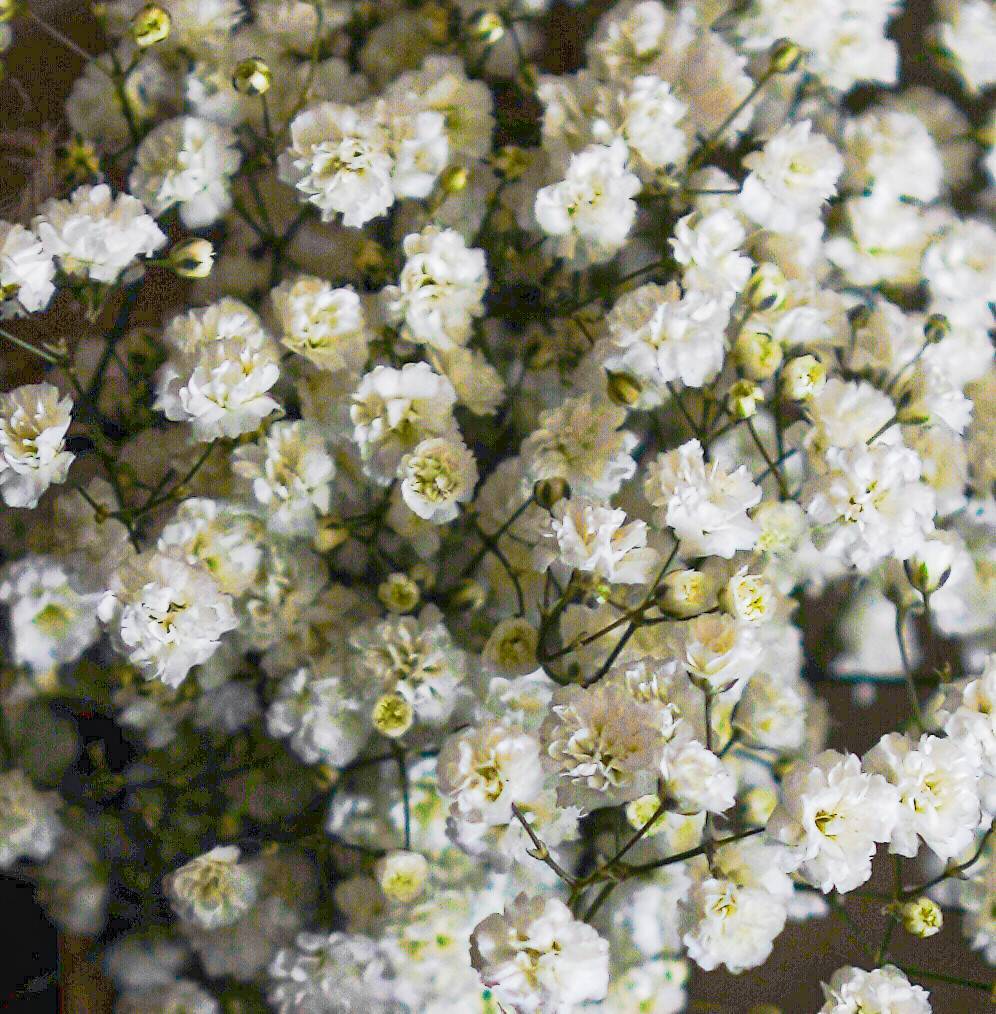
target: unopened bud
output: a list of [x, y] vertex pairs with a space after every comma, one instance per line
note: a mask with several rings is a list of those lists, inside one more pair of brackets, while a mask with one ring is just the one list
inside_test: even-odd
[[826, 383], [826, 367], [813, 355], [803, 355], [790, 360], [784, 367], [781, 377], [782, 391], [786, 397], [795, 400], [808, 400], [820, 391]]
[[136, 13], [132, 19], [130, 29], [131, 35], [138, 48], [147, 48], [164, 40], [169, 36], [171, 28], [171, 19], [169, 13], [159, 5], [153, 4], [148, 4]]
[[612, 372], [607, 373], [607, 389], [609, 398], [616, 404], [625, 407], [633, 407], [639, 402], [642, 392], [642, 387], [638, 381], [627, 374]]
[[272, 82], [272, 72], [268, 64], [259, 57], [252, 57], [243, 60], [238, 63], [233, 74], [232, 83], [235, 90], [242, 94], [251, 95], [263, 95], [270, 89]]
[[936, 344], [943, 340], [950, 333], [951, 327], [949, 319], [944, 314], [934, 313], [928, 317], [924, 327], [925, 340], [930, 344]]
[[520, 617], [511, 617], [500, 622], [491, 633], [484, 647], [482, 654], [484, 659], [496, 668], [506, 673], [517, 676], [526, 675], [535, 671], [539, 667], [536, 656], [538, 641], [538, 631], [527, 619]]
[[537, 504], [548, 511], [561, 500], [570, 496], [570, 487], [566, 480], [562, 478], [557, 477], [553, 478], [540, 480], [534, 485], [533, 496]]
[[454, 194], [463, 191], [467, 186], [469, 175], [465, 166], [454, 165], [448, 167], [442, 174], [440, 178], [440, 185], [445, 192], [449, 194]]
[[462, 611], [472, 612], [482, 608], [487, 598], [487, 593], [480, 583], [470, 578], [466, 578], [458, 583], [449, 596], [447, 602], [450, 608]]
[[935, 901], [928, 897], [924, 896], [906, 903], [901, 907], [900, 914], [905, 930], [916, 937], [927, 938], [937, 934], [943, 926], [943, 916], [941, 908]]
[[489, 46], [494, 45], [502, 39], [505, 33], [505, 28], [501, 16], [493, 11], [487, 11], [480, 14], [472, 24], [472, 32], [474, 36]]
[[410, 612], [416, 608], [420, 600], [421, 594], [418, 584], [410, 577], [403, 573], [392, 573], [380, 584], [377, 590], [378, 598], [388, 611], [397, 614], [402, 614]]
[[763, 262], [757, 266], [747, 283], [745, 294], [752, 308], [764, 311], [778, 308], [784, 303], [787, 296], [787, 282], [784, 275], [777, 265], [771, 262]]
[[493, 161], [494, 168], [507, 179], [512, 180], [516, 179], [524, 173], [529, 163], [529, 158], [524, 149], [514, 145], [506, 145], [498, 150]]
[[954, 547], [938, 536], [924, 541], [916, 553], [904, 563], [905, 572], [913, 588], [925, 595], [929, 595], [944, 585], [949, 578], [954, 560]]
[[727, 395], [727, 409], [735, 419], [748, 419], [756, 414], [758, 403], [764, 401], [763, 390], [750, 380], [740, 380], [731, 386]]
[[399, 694], [389, 693], [382, 695], [375, 703], [371, 715], [373, 727], [381, 734], [390, 738], [397, 738], [405, 734], [412, 726], [414, 719], [414, 711], [411, 705]]
[[378, 882], [385, 896], [390, 900], [405, 903], [413, 901], [422, 893], [429, 874], [429, 864], [420, 853], [399, 850], [390, 853], [378, 861], [376, 869]]
[[763, 380], [773, 375], [781, 364], [783, 357], [782, 345], [769, 332], [758, 326], [753, 326], [749, 323], [738, 335], [733, 350], [734, 360], [743, 372], [753, 380]]
[[769, 55], [769, 67], [772, 73], [785, 74], [795, 71], [800, 65], [803, 54], [801, 47], [790, 39], [783, 38], [778, 40], [772, 45]]
[[170, 267], [179, 277], [190, 279], [202, 279], [209, 275], [213, 267], [215, 252], [212, 243], [207, 239], [196, 237], [181, 242], [173, 246], [168, 253], [167, 260]]

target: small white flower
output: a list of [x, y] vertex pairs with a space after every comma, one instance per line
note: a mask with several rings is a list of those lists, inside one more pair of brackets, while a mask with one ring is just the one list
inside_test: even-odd
[[150, 679], [161, 679], [167, 686], [176, 687], [184, 680], [192, 667], [206, 662], [214, 653], [223, 634], [235, 628], [237, 624], [229, 596], [222, 594], [207, 571], [159, 551], [148, 551], [128, 561], [113, 575], [111, 587], [99, 605], [98, 614], [103, 623], [113, 625], [113, 634], [123, 654]]
[[843, 160], [832, 144], [821, 135], [812, 133], [812, 125], [809, 119], [786, 125], [767, 141], [763, 149], [745, 157], [743, 163], [750, 172], [745, 180], [739, 200], [744, 212], [759, 225], [777, 232], [790, 232], [808, 220], [819, 216], [824, 202], [836, 193], [836, 182], [843, 169]]
[[739, 251], [746, 238], [746, 231], [738, 217], [727, 208], [717, 208], [704, 213], [696, 212], [685, 216], [676, 223], [674, 235], [669, 241], [676, 261], [683, 266], [683, 282], [686, 288], [706, 293], [728, 306], [744, 287], [753, 269], [752, 261]]
[[545, 233], [558, 238], [557, 250], [561, 256], [595, 262], [609, 259], [624, 243], [635, 219], [636, 204], [633, 198], [640, 190], [640, 180], [626, 169], [627, 153], [626, 144], [620, 139], [609, 145], [593, 145], [571, 158], [564, 181], [541, 189], [537, 192], [534, 209], [537, 222]]
[[58, 390], [49, 383], [22, 386], [12, 391], [0, 394], [0, 494], [8, 506], [33, 508], [50, 484], [64, 482], [75, 456], [65, 449], [65, 437], [71, 422], [72, 401], [68, 396], [60, 399]]
[[135, 152], [135, 166], [129, 178], [130, 190], [157, 215], [178, 204], [181, 221], [189, 228], [198, 229], [213, 224], [231, 208], [230, 180], [237, 170], [241, 159], [234, 131], [205, 119], [183, 116], [159, 124], [142, 141]]
[[54, 283], [55, 267], [51, 253], [47, 252], [36, 235], [21, 225], [0, 220], [0, 317], [13, 316], [39, 311], [47, 306], [55, 290]]
[[62, 831], [57, 811], [59, 794], [39, 792], [21, 770], [15, 768], [0, 773], [0, 869], [8, 870], [20, 859], [43, 860], [51, 854]]
[[757, 539], [758, 527], [745, 513], [761, 501], [761, 489], [753, 483], [745, 466], [729, 472], [719, 460], [706, 465], [701, 443], [694, 438], [675, 450], [662, 454], [651, 464], [645, 486], [645, 493], [650, 503], [658, 509], [660, 523], [673, 528], [681, 543], [681, 553], [689, 557], [712, 555], [730, 558], [738, 551], [752, 549]]
[[818, 754], [811, 762], [800, 762], [791, 768], [781, 787], [781, 799], [768, 824], [768, 833], [773, 839], [787, 845], [803, 879], [827, 893], [833, 889], [842, 893], [855, 889], [871, 876], [871, 861], [877, 842], [889, 841], [898, 817], [898, 792], [880, 775], [863, 772], [858, 757], [828, 750]]
[[313, 535], [317, 530], [317, 516], [328, 513], [331, 494], [331, 482], [335, 474], [335, 465], [317, 428], [304, 420], [274, 423], [257, 444], [242, 446], [236, 450], [232, 468], [236, 474], [251, 481], [253, 494], [258, 502], [266, 509], [268, 526], [272, 531], [287, 535]]
[[283, 283], [271, 291], [271, 298], [280, 326], [280, 340], [283, 345], [303, 356], [320, 369], [332, 371], [341, 370], [359, 371], [366, 361], [368, 337], [360, 298], [352, 288], [334, 288], [328, 281], [305, 275]]
[[491, 988], [497, 1000], [516, 1014], [551, 1014], [569, 1011], [586, 1001], [602, 1000], [609, 988], [608, 945], [592, 927], [574, 919], [564, 903], [554, 898], [530, 898], [522, 892], [507, 906], [503, 914], [493, 913], [477, 925], [471, 935], [471, 961], [485, 985]]
[[697, 740], [691, 740], [683, 743], [673, 742], [665, 745], [660, 771], [667, 796], [674, 801], [680, 812], [690, 814], [704, 811], [717, 814], [727, 811], [735, 802], [736, 778], [719, 757]]
[[33, 227], [48, 254], [58, 258], [61, 269], [69, 275], [82, 275], [95, 282], [112, 283], [138, 258], [150, 256], [166, 243], [166, 237], [140, 200], [126, 194], [120, 194], [114, 199], [109, 186], [102, 184], [97, 186], [82, 186], [73, 191], [68, 200], [49, 200], [34, 221]]
[[390, 900], [407, 904], [415, 900], [423, 891], [430, 872], [430, 865], [423, 855], [411, 851], [396, 850], [389, 853], [377, 862], [377, 870], [378, 882], [385, 896]]
[[586, 497], [559, 500], [552, 510], [547, 540], [556, 544], [555, 548], [540, 544], [534, 555], [537, 566], [544, 570], [556, 559], [566, 567], [584, 572], [613, 583], [628, 584], [648, 584], [660, 560], [657, 551], [647, 546], [647, 527], [645, 522], [637, 520], [626, 524], [626, 511], [602, 506]]
[[880, 1011], [884, 1014], [931, 1014], [929, 995], [921, 986], [911, 984], [903, 973], [893, 966], [888, 965], [869, 971], [849, 966], [836, 970], [829, 983], [823, 987], [826, 1000], [818, 1014], [853, 1014], [864, 1011]]
[[406, 261], [397, 286], [388, 287], [383, 294], [390, 316], [401, 323], [401, 334], [406, 340], [442, 349], [466, 344], [470, 336], [474, 318], [482, 316], [484, 312], [482, 299], [487, 285], [487, 273], [483, 251], [468, 248], [461, 234], [453, 230], [428, 226], [422, 232], [407, 235], [402, 243]]
[[436, 524], [448, 523], [458, 516], [460, 503], [470, 500], [478, 480], [478, 472], [473, 454], [457, 436], [425, 439], [402, 459], [399, 470], [402, 479], [401, 494], [405, 503], [418, 517]]
[[258, 891], [258, 877], [248, 866], [239, 862], [241, 854], [237, 847], [228, 846], [216, 848], [194, 859], [174, 872], [167, 880], [167, 888], [174, 910], [180, 919], [204, 929], [212, 929], [231, 925], [242, 917], [255, 902]]

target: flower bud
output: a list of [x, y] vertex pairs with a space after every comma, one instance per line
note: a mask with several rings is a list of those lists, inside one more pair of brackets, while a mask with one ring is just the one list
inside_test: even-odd
[[749, 303], [753, 309], [765, 311], [777, 308], [783, 304], [787, 296], [787, 282], [784, 275], [777, 265], [771, 262], [760, 263], [750, 277], [745, 290], [745, 294]]
[[773, 44], [769, 53], [769, 68], [772, 73], [785, 74], [795, 71], [800, 65], [803, 54], [801, 47], [790, 39], [783, 38], [778, 40]]
[[195, 237], [176, 243], [170, 250], [167, 256], [167, 260], [170, 267], [179, 277], [190, 279], [201, 279], [207, 277], [212, 270], [215, 253], [212, 243], [206, 239]]
[[465, 166], [453, 165], [448, 167], [442, 174], [440, 178], [440, 184], [444, 192], [451, 194], [455, 194], [464, 190], [468, 184], [469, 175]]
[[403, 573], [396, 572], [389, 575], [379, 586], [377, 590], [378, 598], [388, 611], [397, 614], [402, 614], [410, 612], [416, 608], [419, 603], [421, 595], [418, 584], [410, 577]]
[[924, 327], [925, 340], [930, 344], [936, 344], [943, 340], [950, 332], [951, 326], [948, 318], [944, 314], [934, 313], [928, 317]]
[[378, 861], [376, 869], [378, 882], [385, 896], [392, 901], [408, 903], [416, 899], [422, 892], [429, 874], [429, 864], [421, 854], [408, 851], [398, 850], [390, 853]]
[[954, 561], [954, 547], [943, 539], [935, 537], [925, 540], [915, 554], [904, 563], [906, 575], [914, 589], [925, 595], [929, 595], [944, 585], [950, 576], [952, 565]]
[[612, 372], [607, 373], [607, 387], [609, 399], [616, 404], [625, 407], [633, 407], [638, 403], [642, 392], [642, 387], [639, 382], [627, 374]]
[[528, 167], [529, 159], [524, 149], [514, 145], [506, 145], [498, 150], [493, 160], [493, 165], [496, 171], [509, 180], [514, 180], [521, 176]]
[[732, 385], [728, 392], [726, 401], [728, 410], [735, 419], [748, 419], [756, 414], [758, 402], [764, 402], [764, 392], [752, 381], [746, 379], [738, 381]]
[[394, 739], [404, 735], [412, 726], [414, 719], [414, 711], [411, 705], [399, 694], [389, 693], [381, 696], [375, 703], [372, 711], [371, 718], [375, 729], [384, 736]]
[[130, 27], [131, 36], [138, 47], [144, 49], [163, 41], [169, 36], [171, 28], [171, 19], [169, 13], [163, 8], [156, 4], [148, 4], [136, 13], [132, 19]]
[[767, 330], [748, 324], [738, 335], [734, 346], [733, 353], [735, 361], [745, 375], [754, 380], [763, 380], [773, 375], [783, 361], [783, 352], [781, 344]]
[[480, 583], [470, 578], [466, 578], [459, 582], [450, 594], [447, 601], [448, 606], [453, 609], [470, 612], [480, 609], [484, 604], [487, 598], [487, 593]]
[[782, 391], [786, 397], [795, 400], [808, 400], [821, 390], [826, 382], [826, 367], [813, 355], [803, 355], [790, 360], [785, 366], [781, 375]]
[[494, 45], [502, 39], [505, 33], [505, 28], [501, 16], [493, 11], [485, 11], [480, 14], [472, 24], [471, 29], [474, 36], [489, 46]]
[[232, 83], [237, 92], [248, 95], [263, 95], [270, 89], [272, 82], [272, 72], [268, 64], [259, 57], [253, 57], [242, 60], [238, 63], [233, 74]]
[[938, 933], [943, 925], [943, 916], [941, 908], [935, 901], [928, 897], [924, 896], [901, 905], [900, 914], [905, 930], [911, 934], [922, 939], [930, 937]]
[[687, 618], [710, 609], [715, 603], [715, 588], [712, 579], [704, 573], [696, 570], [683, 570], [670, 573], [664, 577], [657, 591], [657, 600], [660, 608], [670, 615], [682, 618]]
[[570, 486], [563, 478], [555, 477], [555, 478], [539, 480], [534, 486], [533, 496], [538, 505], [548, 510], [561, 500], [570, 496]]

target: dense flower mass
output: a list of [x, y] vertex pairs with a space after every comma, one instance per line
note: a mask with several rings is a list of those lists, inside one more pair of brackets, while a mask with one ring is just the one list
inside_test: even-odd
[[[73, 13], [73, 40], [27, 4], [0, 3], [0, 49], [24, 47], [0, 72], [18, 107], [66, 110], [43, 130], [13, 125], [0, 142], [24, 188], [0, 200], [0, 611], [0, 871], [30, 880], [59, 930], [92, 939], [122, 1013], [670, 1014], [701, 1009], [896, 1014], [983, 1008], [996, 958], [996, 654], [994, 366], [996, 14], [989, 0], [380, 0], [110, 0]], [[82, 68], [64, 96], [40, 95], [17, 68], [55, 66], [68, 42]]]

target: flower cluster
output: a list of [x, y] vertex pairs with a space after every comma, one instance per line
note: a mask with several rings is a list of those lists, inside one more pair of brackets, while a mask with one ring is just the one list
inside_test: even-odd
[[[751, 997], [774, 997], [764, 963], [809, 918], [829, 921], [848, 964], [805, 982], [793, 1009], [914, 1014], [975, 1006], [943, 990], [991, 990], [977, 973], [906, 958], [901, 935], [927, 942], [954, 912], [977, 959], [996, 964], [996, 658], [985, 640], [996, 619], [993, 319], [996, 296], [992, 91], [996, 17], [986, 0], [937, 0], [900, 51], [894, 33], [916, 19], [901, 1], [525, 0], [351, 3], [334, 0], [108, 0], [90, 13], [107, 43], [74, 81], [49, 161], [0, 226], [0, 337], [6, 352], [0, 407], [0, 494], [6, 507], [0, 563], [0, 868], [32, 876], [60, 928], [101, 939], [121, 1012], [264, 1010], [296, 1014], [631, 1014], [695, 1009], [691, 968], [745, 976]], [[0, 50], [44, 21], [0, 2]]]

